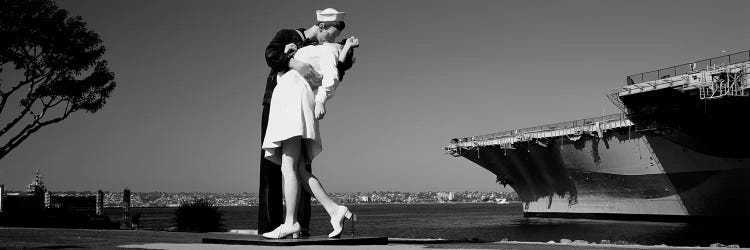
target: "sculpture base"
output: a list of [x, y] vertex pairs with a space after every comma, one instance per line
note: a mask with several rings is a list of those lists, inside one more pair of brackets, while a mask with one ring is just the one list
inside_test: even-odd
[[388, 237], [349, 237], [343, 236], [340, 238], [329, 238], [326, 236], [313, 236], [306, 238], [293, 239], [289, 237], [286, 239], [267, 239], [261, 236], [253, 235], [227, 234], [224, 234], [203, 238], [201, 243], [217, 244], [240, 245], [278, 246], [320, 245], [388, 245]]

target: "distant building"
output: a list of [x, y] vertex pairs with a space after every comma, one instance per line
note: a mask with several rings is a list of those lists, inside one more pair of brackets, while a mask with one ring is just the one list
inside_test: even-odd
[[363, 195], [359, 197], [361, 202], [363, 202], [367, 203], [371, 202], [371, 198], [370, 197], [366, 195]]
[[455, 193], [453, 192], [441, 192], [437, 193], [437, 198], [438, 202], [453, 202], [455, 199]]

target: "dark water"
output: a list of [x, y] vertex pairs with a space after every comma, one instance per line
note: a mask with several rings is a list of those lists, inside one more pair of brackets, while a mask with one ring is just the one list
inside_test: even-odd
[[[349, 208], [359, 216], [355, 228], [358, 235], [385, 236], [395, 238], [419, 238], [468, 239], [477, 238], [490, 241], [498, 241], [504, 238], [517, 241], [533, 241], [544, 242], [552, 240], [558, 242], [562, 239], [596, 241], [606, 240], [615, 241], [620, 240], [647, 245], [666, 244], [676, 246], [708, 246], [713, 243], [736, 244], [745, 247], [750, 246], [750, 231], [746, 224], [712, 223], [686, 223], [644, 222], [574, 219], [524, 218], [522, 212], [521, 205], [481, 204], [350, 204]], [[234, 229], [254, 229], [257, 221], [257, 207], [222, 207], [227, 228]], [[164, 228], [173, 226], [172, 218], [175, 208], [133, 208], [132, 211], [142, 212], [141, 227], [152, 228]], [[321, 206], [313, 206], [313, 213], [311, 231], [313, 235], [327, 235], [331, 229], [328, 216]], [[119, 209], [105, 209], [112, 220], [119, 221], [121, 215]]]

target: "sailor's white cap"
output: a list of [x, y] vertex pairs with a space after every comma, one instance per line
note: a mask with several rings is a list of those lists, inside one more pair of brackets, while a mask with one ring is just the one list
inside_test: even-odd
[[334, 21], [343, 21], [345, 16], [346, 12], [340, 12], [332, 8], [327, 8], [323, 10], [316, 10], [317, 20], [317, 21], [321, 22]]

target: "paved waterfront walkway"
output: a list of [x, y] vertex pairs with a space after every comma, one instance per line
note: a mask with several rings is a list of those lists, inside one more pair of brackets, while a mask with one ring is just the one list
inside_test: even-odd
[[[0, 227], [0, 249], [31, 248], [64, 249], [84, 248], [103, 249], [129, 248], [146, 249], [281, 249], [282, 247], [245, 246], [209, 244], [201, 244], [202, 238], [216, 234], [208, 233], [192, 233], [137, 230], [101, 230], [79, 229], [31, 228], [14, 228]], [[428, 248], [439, 249], [516, 249], [523, 250], [527, 249], [556, 250], [581, 249], [718, 249], [726, 250], [730, 248], [648, 246], [594, 245], [555, 244], [547, 243], [521, 242], [467, 243], [423, 244], [416, 240], [411, 241], [403, 240], [398, 244], [392, 244], [384, 246], [357, 246], [356, 249], [424, 249]], [[351, 249], [353, 246], [295, 246], [291, 247], [283, 247], [283, 249], [322, 249]]]
[[[509, 243], [489, 243], [467, 244], [449, 244], [413, 245], [393, 244], [385, 246], [357, 246], [354, 248], [363, 250], [372, 249], [452, 249], [491, 249], [524, 250], [546, 250], [591, 249], [610, 249], [614, 250], [625, 249], [651, 249], [658, 250], [697, 249], [701, 250], [706, 249], [717, 249], [721, 250], [738, 249], [736, 248], [720, 248], [698, 247], [667, 247], [645, 246], [628, 246], [606, 245], [573, 245], [534, 243], [511, 242]], [[287, 247], [253, 246], [220, 245], [212, 244], [179, 244], [157, 243], [155, 244], [131, 245], [119, 246], [126, 248], [151, 249], [182, 249], [197, 250], [220, 249], [257, 249], [266, 250], [286, 248], [303, 250], [324, 249], [352, 249], [352, 246], [297, 246]]]

